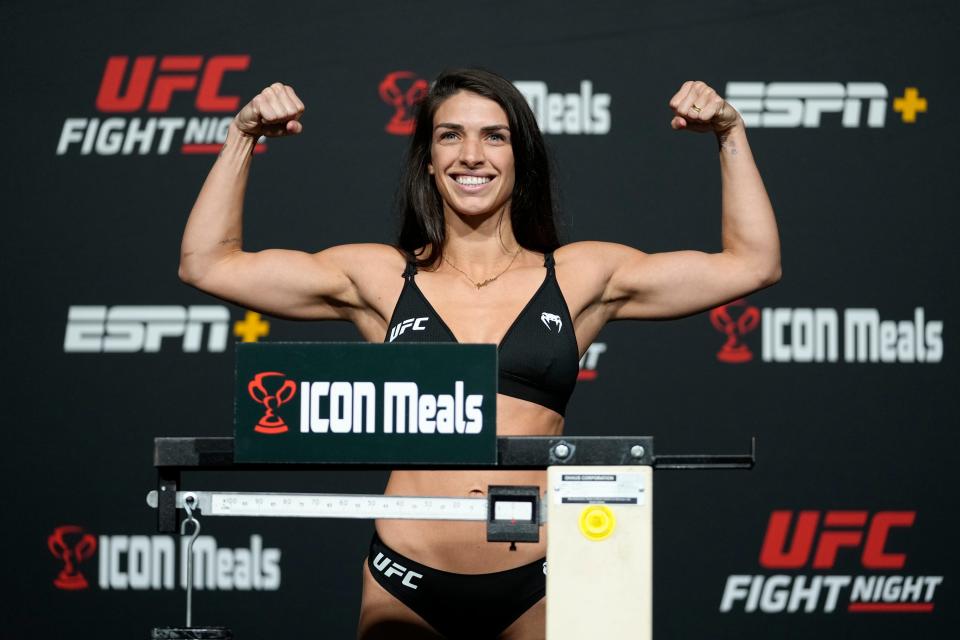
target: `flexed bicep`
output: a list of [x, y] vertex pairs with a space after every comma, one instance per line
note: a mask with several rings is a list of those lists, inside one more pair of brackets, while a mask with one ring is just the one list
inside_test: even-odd
[[[719, 147], [722, 194], [721, 202], [722, 252], [682, 251], [648, 254], [625, 247], [610, 250], [606, 262], [608, 278], [604, 285], [604, 299], [611, 319], [634, 318], [668, 318], [689, 315], [741, 297], [778, 281], [781, 273], [779, 236], [773, 210], [751, 152], [741, 116], [710, 87], [701, 81], [684, 83], [668, 103], [672, 113], [670, 124], [672, 129], [715, 134]], [[684, 178], [695, 183], [698, 177]]]
[[749, 294], [772, 283], [764, 272], [752, 267], [750, 263], [724, 253], [711, 254], [694, 251], [683, 251], [648, 254], [624, 247], [611, 272], [604, 296], [605, 303], [610, 307], [609, 319], [661, 319], [681, 317], [700, 312]]
[[283, 318], [310, 320], [336, 319], [355, 320], [356, 312], [372, 311], [378, 296], [375, 290], [378, 279], [402, 269], [402, 260], [391, 246], [372, 244], [353, 244], [336, 246], [317, 253], [275, 249], [253, 252], [236, 251], [210, 267], [201, 278], [188, 282], [202, 291], [247, 308]]

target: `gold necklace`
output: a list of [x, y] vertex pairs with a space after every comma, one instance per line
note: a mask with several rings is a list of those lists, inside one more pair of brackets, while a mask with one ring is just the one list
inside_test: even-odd
[[520, 246], [505, 269], [496, 275], [480, 282], [475, 281], [464, 271], [451, 262], [446, 256], [443, 257], [444, 261], [467, 278], [478, 290], [483, 287], [496, 280], [510, 269], [513, 263], [523, 250]]

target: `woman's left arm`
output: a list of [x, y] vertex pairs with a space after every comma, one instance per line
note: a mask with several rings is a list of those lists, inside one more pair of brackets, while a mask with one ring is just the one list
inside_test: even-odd
[[603, 265], [604, 279], [602, 301], [608, 310], [607, 319], [667, 318], [689, 315], [743, 296], [777, 282], [781, 276], [779, 239], [774, 213], [748, 143], [743, 121], [739, 114], [711, 88], [702, 82], [686, 82], [668, 104], [674, 113], [671, 124], [672, 129], [714, 133], [718, 139], [722, 187], [722, 252], [711, 254], [694, 251], [683, 251], [649, 254], [620, 245], [602, 245], [588, 251]]

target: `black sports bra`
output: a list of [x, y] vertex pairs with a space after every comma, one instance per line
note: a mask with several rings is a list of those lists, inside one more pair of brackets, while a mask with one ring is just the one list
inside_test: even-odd
[[[543, 282], [509, 328], [498, 347], [499, 371], [498, 393], [532, 402], [548, 408], [562, 415], [575, 386], [579, 367], [578, 348], [568, 307], [556, 280], [552, 253], [547, 253], [544, 262], [546, 274]], [[409, 262], [403, 276], [406, 281], [395, 307], [384, 342], [458, 342], [456, 337], [420, 290], [415, 281], [416, 265]]]

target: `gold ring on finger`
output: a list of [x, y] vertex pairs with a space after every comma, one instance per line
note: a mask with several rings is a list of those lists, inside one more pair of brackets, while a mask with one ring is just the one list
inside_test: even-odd
[[703, 109], [695, 104], [693, 104], [691, 108], [697, 112], [699, 114], [702, 110]]

